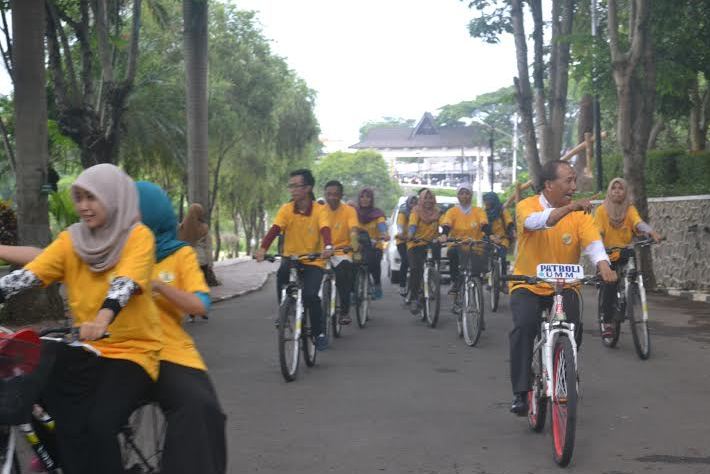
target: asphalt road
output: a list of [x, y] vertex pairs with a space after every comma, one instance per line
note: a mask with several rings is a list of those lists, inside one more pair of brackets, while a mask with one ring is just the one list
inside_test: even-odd
[[[394, 287], [386, 286], [384, 299], [372, 305], [373, 320], [362, 330], [351, 324], [328, 351], [320, 354], [316, 368], [301, 367], [298, 380], [285, 384], [279, 371], [275, 330], [271, 322], [276, 309], [273, 276], [263, 291], [216, 305], [209, 321], [188, 326], [205, 357], [228, 418], [230, 473], [347, 473], [498, 474], [555, 473], [561, 471], [553, 462], [549, 423], [542, 435], [529, 431], [526, 419], [511, 416], [507, 334], [511, 327], [507, 295], [496, 314], [487, 313], [487, 327], [477, 347], [469, 348], [458, 338], [447, 300], [442, 308], [442, 319], [437, 329], [429, 329], [402, 308]], [[659, 296], [650, 296], [652, 356], [643, 362], [635, 354], [628, 326], [624, 326], [618, 349], [603, 348], [593, 321], [597, 306], [591, 289], [585, 296], [585, 336], [580, 358], [582, 392], [574, 457], [567, 470], [577, 473], [612, 474], [651, 473], [696, 474], [710, 472], [710, 305]]]

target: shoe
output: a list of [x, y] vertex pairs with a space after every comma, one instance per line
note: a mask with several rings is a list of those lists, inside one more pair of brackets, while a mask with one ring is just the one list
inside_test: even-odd
[[373, 300], [377, 300], [382, 299], [383, 295], [383, 291], [382, 290], [381, 285], [376, 285], [373, 289]]
[[315, 342], [315, 346], [316, 350], [320, 351], [324, 351], [328, 348], [329, 344], [328, 337], [324, 334], [322, 333], [316, 337]]
[[342, 325], [347, 325], [351, 324], [352, 320], [348, 313], [341, 313], [339, 316], [339, 323]]
[[515, 393], [515, 395], [511, 405], [510, 412], [515, 414], [518, 416], [526, 416], [528, 412], [527, 396], [526, 392]]
[[601, 337], [607, 339], [607, 338], [611, 338], [614, 336], [614, 332], [613, 325], [609, 323], [602, 323], [602, 328]]
[[410, 311], [412, 315], [416, 316], [420, 313], [421, 309], [421, 306], [418, 301], [412, 301], [410, 307]]
[[399, 292], [399, 293], [402, 298], [406, 298], [407, 294], [407, 290], [406, 287], [400, 287]]

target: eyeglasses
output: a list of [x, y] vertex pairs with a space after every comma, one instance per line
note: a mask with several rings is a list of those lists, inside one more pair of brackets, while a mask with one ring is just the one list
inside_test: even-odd
[[305, 184], [294, 184], [292, 183], [287, 185], [287, 189], [291, 190], [296, 189], [302, 188], [308, 186]]

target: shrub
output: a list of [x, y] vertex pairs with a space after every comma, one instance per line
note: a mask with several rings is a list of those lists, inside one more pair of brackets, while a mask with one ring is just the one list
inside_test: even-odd
[[16, 213], [15, 212], [10, 201], [4, 201], [0, 200], [0, 244], [7, 245], [17, 245], [18, 239], [18, 234]]

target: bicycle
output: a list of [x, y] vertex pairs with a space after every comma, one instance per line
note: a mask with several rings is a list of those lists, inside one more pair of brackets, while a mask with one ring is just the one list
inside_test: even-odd
[[[337, 290], [337, 286], [336, 275], [332, 265], [331, 259], [328, 259], [326, 263], [325, 272], [320, 291], [320, 295], [322, 302], [323, 310], [323, 314], [326, 319], [325, 325], [327, 337], [331, 330], [335, 338], [340, 338], [342, 330], [342, 324], [339, 317], [341, 308], [341, 303], [339, 294]], [[339, 252], [348, 253], [353, 250], [349, 247], [334, 249]]]
[[503, 247], [493, 242], [489, 242], [490, 246], [492, 250], [488, 258], [488, 266], [489, 270], [488, 277], [488, 287], [490, 294], [490, 307], [492, 312], [497, 312], [499, 304], [500, 294], [502, 290], [501, 277], [503, 273], [502, 270], [502, 266], [508, 262], [504, 262], [499, 251]]
[[422, 278], [422, 283], [419, 295], [411, 295], [412, 298], [418, 298], [422, 311], [421, 320], [426, 322], [430, 328], [435, 328], [438, 322], [440, 311], [440, 306], [441, 300], [440, 296], [441, 278], [439, 271], [439, 263], [434, 257], [432, 245], [439, 242], [435, 240], [417, 239], [413, 239], [413, 243], [418, 243], [423, 242], [427, 244], [426, 256]]
[[645, 360], [649, 358], [651, 349], [648, 325], [648, 310], [646, 294], [642, 274], [637, 266], [635, 249], [652, 245], [656, 242], [651, 239], [645, 239], [624, 247], [613, 247], [605, 249], [609, 255], [619, 251], [623, 257], [628, 259], [624, 265], [616, 269], [619, 276], [617, 292], [617, 301], [615, 307], [615, 313], [611, 323], [612, 327], [612, 335], [604, 338], [604, 317], [602, 313], [604, 292], [602, 286], [598, 286], [598, 313], [601, 338], [604, 345], [612, 348], [617, 345], [620, 335], [621, 324], [628, 318], [630, 324], [632, 337], [637, 355], [640, 359]]
[[472, 255], [474, 251], [474, 247], [479, 248], [483, 245], [487, 246], [488, 242], [469, 239], [464, 239], [451, 242], [456, 245], [462, 245], [468, 247], [467, 251], [462, 253], [462, 259], [460, 266], [458, 281], [453, 283], [458, 287], [452, 309], [457, 318], [457, 332], [459, 337], [463, 337], [466, 344], [471, 348], [477, 344], [484, 326], [483, 284], [480, 275], [474, 272]]
[[286, 256], [278, 254], [274, 255], [265, 255], [265, 259], [272, 262], [278, 258], [285, 259], [288, 265], [289, 273], [289, 282], [281, 289], [281, 301], [279, 307], [279, 317], [277, 326], [279, 359], [281, 372], [286, 382], [294, 381], [297, 376], [297, 372], [300, 361], [300, 352], [303, 352], [305, 362], [308, 367], [313, 367], [316, 361], [315, 338], [316, 334], [312, 334], [310, 316], [308, 311], [303, 305], [303, 283], [299, 265], [301, 260], [307, 259], [312, 261], [321, 258], [321, 253]]
[[530, 428], [536, 432], [541, 432], [545, 424], [548, 399], [551, 407], [553, 458], [557, 464], [564, 467], [570, 463], [573, 453], [576, 429], [578, 394], [578, 382], [577, 345], [575, 339], [575, 324], [567, 321], [563, 301], [563, 291], [566, 285], [585, 284], [596, 284], [599, 280], [599, 276], [585, 276], [581, 265], [539, 264], [537, 268], [537, 276], [511, 275], [501, 278], [505, 281], [518, 281], [534, 285], [540, 283], [550, 284], [554, 290], [552, 305], [545, 310], [545, 315], [541, 318], [540, 331], [534, 342], [531, 370], [533, 380], [532, 388], [528, 393], [528, 420]]
[[[14, 332], [0, 326], [0, 359], [3, 363], [3, 376], [7, 368], [14, 374], [11, 378], [3, 377], [2, 424], [0, 428], [0, 473], [17, 474], [21, 472], [17, 454], [16, 431], [20, 431], [36, 456], [35, 468], [56, 474], [61, 472], [59, 463], [53, 458], [48, 445], [43, 440], [44, 435], [53, 436], [55, 429], [54, 419], [37, 402], [42, 385], [48, 377], [54, 360], [54, 355], [50, 343], [61, 343], [85, 349], [97, 355], [101, 354], [91, 345], [78, 341], [78, 328], [66, 327], [46, 329], [38, 333], [29, 329]], [[161, 412], [154, 403], [146, 402], [134, 412], [126, 425], [121, 429], [119, 441], [125, 468], [130, 473], [159, 474], [165, 433], [165, 423]], [[141, 422], [141, 413], [150, 410], [154, 416], [147, 422]], [[20, 404], [10, 408], [6, 402], [8, 397], [20, 400]], [[40, 434], [35, 430], [35, 426], [44, 433]], [[139, 438], [138, 432], [146, 433]]]
[[[358, 326], [361, 329], [365, 327], [369, 318], [370, 302], [372, 298], [372, 290], [374, 286], [374, 280], [370, 272], [366, 260], [362, 254], [363, 246], [369, 244], [371, 247], [375, 242], [386, 241], [382, 238], [372, 239], [368, 238], [367, 242], [361, 242], [360, 256], [360, 260], [354, 262], [355, 269], [354, 298], [353, 304], [355, 307]], [[370, 249], [374, 251], [374, 247]]]

